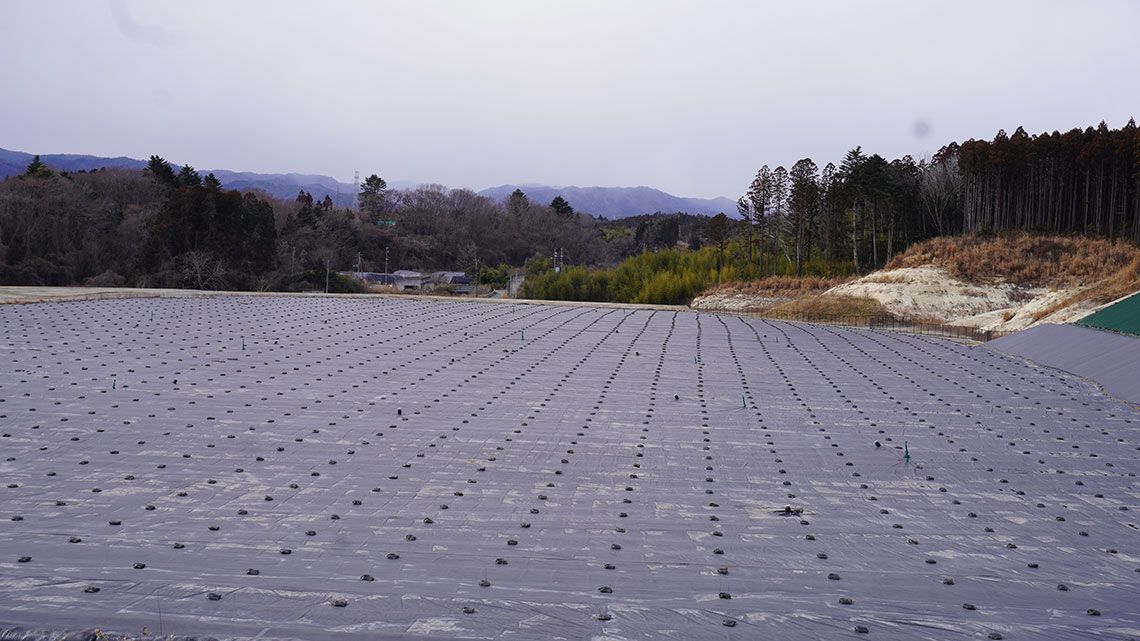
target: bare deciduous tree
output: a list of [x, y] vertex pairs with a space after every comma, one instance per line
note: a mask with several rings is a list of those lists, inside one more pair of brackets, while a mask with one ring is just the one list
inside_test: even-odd
[[920, 194], [925, 212], [931, 225], [936, 229], [939, 235], [950, 233], [952, 228], [950, 217], [952, 212], [956, 211], [961, 191], [962, 182], [956, 155], [948, 155], [935, 162], [925, 165], [920, 181]]
[[201, 290], [212, 289], [220, 289], [224, 287], [226, 272], [224, 266], [220, 260], [203, 251], [190, 251], [183, 254], [179, 261], [183, 280], [192, 288]]

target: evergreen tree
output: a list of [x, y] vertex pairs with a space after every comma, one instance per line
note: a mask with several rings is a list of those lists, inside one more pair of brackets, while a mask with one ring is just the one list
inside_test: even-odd
[[737, 211], [742, 221], [742, 231], [746, 240], [748, 256], [748, 264], [751, 265], [753, 258], [754, 236], [755, 232], [754, 213], [751, 204], [747, 198], [742, 196], [738, 200], [736, 204]]
[[201, 186], [201, 178], [195, 169], [189, 165], [184, 165], [178, 174], [178, 185], [186, 187], [197, 186]]
[[314, 207], [312, 195], [302, 189], [297, 196], [296, 201], [300, 206], [295, 216], [296, 224], [302, 227], [312, 228], [316, 226], [317, 216]]
[[365, 219], [374, 222], [379, 221], [387, 206], [387, 182], [376, 174], [372, 174], [360, 185], [360, 192], [357, 197], [359, 210], [364, 215]]
[[772, 197], [772, 179], [771, 172], [768, 166], [764, 165], [757, 173], [751, 184], [747, 193], [753, 214], [751, 222], [759, 239], [759, 270], [761, 274], [765, 273], [766, 236], [768, 229], [768, 218]]
[[36, 178], [47, 178], [53, 175], [52, 169], [42, 162], [39, 155], [35, 155], [32, 161], [27, 165], [25, 173], [23, 174], [25, 177]]
[[528, 210], [530, 205], [529, 200], [522, 190], [517, 188], [510, 194], [506, 205], [508, 213], [518, 218]]
[[777, 261], [782, 252], [787, 259], [787, 252], [783, 247], [784, 225], [784, 218], [787, 212], [790, 183], [787, 170], [783, 166], [779, 166], [772, 172], [771, 181], [771, 192], [769, 230], [774, 242], [774, 251]]
[[567, 217], [573, 215], [574, 211], [568, 202], [561, 195], [557, 195], [551, 202], [549, 206], [556, 213], [562, 216]]
[[841, 259], [840, 251], [843, 244], [843, 229], [841, 217], [839, 213], [839, 183], [836, 166], [830, 162], [825, 165], [820, 178], [820, 202], [816, 238], [820, 244], [821, 252], [825, 260], [830, 263]]
[[815, 223], [819, 199], [818, 168], [810, 158], [804, 158], [796, 162], [790, 173], [790, 190], [788, 214], [788, 221], [795, 248], [795, 272], [797, 276], [803, 276], [803, 257], [808, 236]]
[[706, 240], [717, 249], [717, 266], [718, 280], [724, 263], [724, 252], [731, 238], [730, 222], [727, 216], [722, 212], [714, 216], [707, 222], [704, 235]]
[[169, 187], [178, 187], [178, 177], [169, 163], [164, 159], [156, 155], [152, 155], [145, 170], [159, 183]]

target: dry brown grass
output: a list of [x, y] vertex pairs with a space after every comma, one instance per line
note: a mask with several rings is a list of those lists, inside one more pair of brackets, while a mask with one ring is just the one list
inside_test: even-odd
[[803, 277], [787, 276], [769, 276], [763, 278], [747, 281], [734, 281], [723, 283], [703, 292], [702, 295], [723, 294], [740, 294], [768, 298], [787, 298], [798, 297], [814, 293], [818, 293], [852, 280], [852, 277], [825, 277], [807, 276]]
[[1081, 303], [1089, 303], [1093, 305], [1101, 305], [1123, 297], [1140, 290], [1140, 254], [1125, 267], [1103, 279], [1048, 307], [1038, 311], [1033, 316], [1034, 321], [1040, 320], [1062, 309]]
[[775, 307], [765, 313], [777, 318], [807, 318], [834, 319], [875, 318], [886, 319], [894, 317], [879, 302], [872, 299], [852, 296], [815, 294], [803, 297]]
[[999, 279], [1022, 286], [1058, 289], [1092, 284], [1115, 276], [1140, 258], [1140, 250], [1129, 242], [1070, 236], [1052, 236], [1018, 233], [991, 237], [975, 236], [940, 237], [914, 245], [891, 260], [886, 266], [886, 270], [934, 264], [945, 268], [952, 274], [969, 282], [984, 283]]
[[894, 274], [890, 272], [876, 272], [864, 277], [864, 281], [867, 282], [883, 284], [905, 284], [911, 281], [908, 278], [903, 276]]

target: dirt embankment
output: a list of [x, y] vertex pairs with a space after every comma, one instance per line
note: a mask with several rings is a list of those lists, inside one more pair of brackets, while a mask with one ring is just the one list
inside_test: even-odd
[[1070, 322], [1092, 311], [1092, 306], [1057, 306], [1077, 292], [1078, 288], [1052, 290], [1046, 287], [1030, 287], [997, 280], [986, 284], [968, 282], [956, 277], [943, 267], [926, 265], [919, 267], [906, 267], [888, 271], [880, 271], [830, 290], [825, 296], [844, 296], [875, 300], [888, 312], [896, 317], [994, 330], [1017, 330], [1038, 322]]
[[713, 311], [751, 312], [762, 312], [791, 302], [820, 294], [851, 279], [838, 277], [832, 278], [771, 276], [751, 281], [737, 281], [718, 285], [704, 292], [692, 301], [690, 307], [694, 309]]
[[1023, 329], [1037, 324], [1073, 322], [1111, 302], [1140, 289], [1140, 249], [1127, 242], [1082, 238], [1018, 234], [998, 237], [945, 237], [917, 244], [895, 258], [882, 270], [820, 290], [821, 279], [813, 279], [799, 294], [793, 283], [785, 283], [774, 297], [767, 289], [738, 284], [716, 288], [694, 300], [693, 307], [734, 311], [824, 313], [833, 310], [879, 310], [893, 317], [1005, 331]]

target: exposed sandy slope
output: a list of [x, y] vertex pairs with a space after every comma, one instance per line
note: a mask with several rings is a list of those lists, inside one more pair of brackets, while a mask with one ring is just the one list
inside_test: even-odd
[[820, 294], [846, 280], [841, 278], [770, 276], [765, 278], [749, 281], [724, 283], [710, 288], [694, 299], [690, 304], [691, 308], [705, 311], [760, 312], [808, 296]]
[[[827, 289], [822, 295], [872, 299], [881, 304], [886, 311], [898, 317], [999, 331], [1013, 331], [1044, 323], [1070, 323], [1087, 315], [1103, 306], [1087, 302], [1075, 304], [1038, 319], [1036, 315], [1079, 292], [1081, 288], [1054, 289], [1022, 286], [996, 279], [988, 284], [969, 283], [952, 275], [944, 268], [930, 265], [875, 272], [861, 278]], [[762, 312], [796, 299], [796, 295], [778, 296], [758, 294], [728, 287], [711, 291], [693, 300], [690, 307], [705, 311]]]
[[[779, 277], [768, 283], [763, 280], [728, 284], [709, 290], [692, 303], [701, 310], [750, 311], [789, 317], [800, 315], [825, 317], [861, 314], [862, 307], [908, 320], [973, 327], [984, 330], [1015, 331], [1046, 323], [1070, 323], [1140, 290], [1140, 247], [1127, 241], [1085, 237], [1014, 233], [998, 235], [943, 236], [917, 243], [891, 259], [884, 269], [845, 283]], [[773, 299], [785, 295], [790, 299]]]
[[696, 297], [690, 304], [690, 308], [706, 311], [722, 311], [741, 312], [760, 311], [794, 300], [790, 297], [781, 297], [761, 296], [735, 291], [723, 290]]
[[1085, 303], [1066, 308], [1034, 321], [1034, 315], [1079, 291], [1075, 289], [1052, 290], [1040, 287], [1025, 287], [999, 281], [988, 284], [971, 284], [956, 278], [940, 267], [923, 266], [875, 272], [859, 279], [828, 290], [825, 295], [841, 295], [870, 298], [879, 302], [890, 312], [901, 317], [934, 320], [954, 325], [968, 326], [991, 330], [1017, 330], [1041, 323], [1059, 323], [1072, 322], [1094, 311], [1098, 306]]

